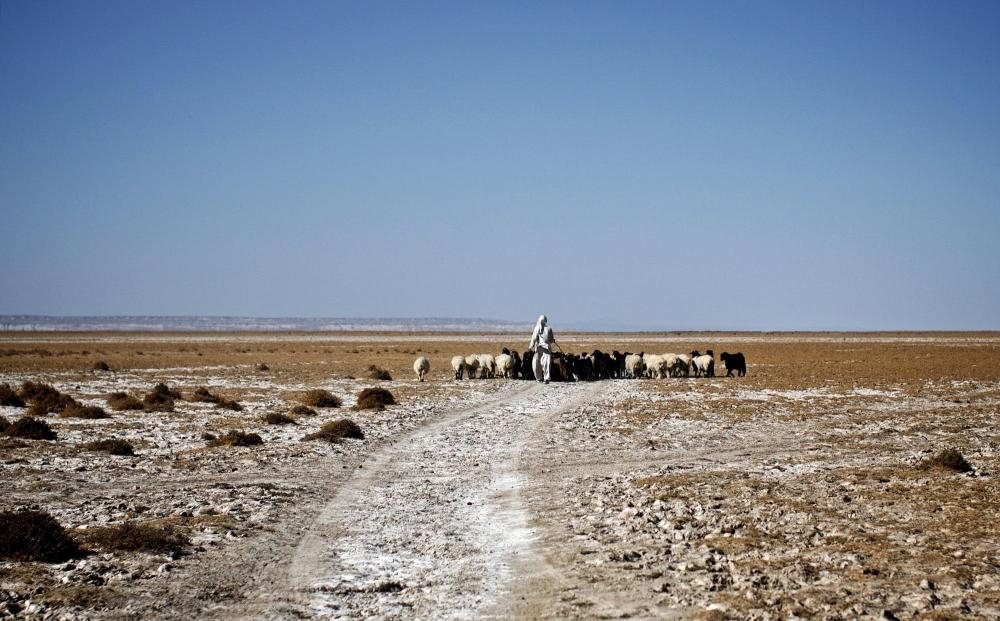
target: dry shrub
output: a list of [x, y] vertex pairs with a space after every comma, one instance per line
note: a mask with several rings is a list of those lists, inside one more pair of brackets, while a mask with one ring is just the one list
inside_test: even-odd
[[108, 406], [115, 411], [141, 410], [144, 409], [143, 402], [137, 398], [124, 392], [114, 392], [107, 399]]
[[258, 371], [262, 372], [266, 372], [270, 370], [270, 368], [267, 364], [263, 363], [262, 363], [255, 365], [255, 369]]
[[66, 407], [60, 412], [59, 416], [63, 418], [104, 419], [110, 417], [103, 408], [96, 406], [86, 406], [78, 402], [74, 402]]
[[11, 423], [6, 417], [0, 416], [0, 434], [4, 434], [9, 427]]
[[210, 392], [207, 387], [199, 387], [194, 392], [190, 400], [196, 402], [202, 402], [218, 404], [222, 398]]
[[143, 401], [143, 408], [149, 412], [170, 412], [174, 411], [174, 400], [182, 398], [179, 391], [170, 389], [167, 385], [160, 383], [153, 387], [152, 391], [144, 396]]
[[374, 365], [370, 365], [366, 372], [367, 377], [374, 380], [387, 381], [391, 381], [392, 379], [391, 374], [385, 369]]
[[85, 449], [95, 451], [105, 452], [117, 456], [135, 456], [134, 448], [128, 441], [120, 439], [105, 439], [87, 443], [83, 445]]
[[88, 529], [85, 536], [88, 543], [107, 550], [130, 551], [140, 551], [160, 553], [181, 553], [189, 544], [188, 539], [183, 535], [175, 531], [169, 526], [157, 526], [149, 524], [138, 524], [131, 522], [126, 522], [120, 525]]
[[355, 409], [378, 409], [383, 408], [388, 405], [392, 405], [396, 403], [395, 399], [391, 393], [387, 390], [382, 388], [366, 388], [359, 393], [358, 400]]
[[276, 412], [269, 412], [264, 418], [264, 422], [268, 424], [276, 425], [297, 424], [294, 419], [284, 414]]
[[317, 412], [311, 408], [305, 405], [297, 405], [291, 409], [291, 415], [298, 417], [313, 417], [317, 416]]
[[324, 440], [335, 443], [340, 441], [345, 438], [363, 439], [364, 435], [361, 429], [354, 421], [347, 419], [339, 419], [325, 424], [316, 432], [305, 436], [303, 440]]
[[971, 472], [973, 468], [960, 452], [953, 448], [948, 448], [924, 460], [919, 464], [922, 469], [932, 469], [932, 468], [949, 470], [962, 473], [967, 472]]
[[25, 407], [25, 402], [9, 384], [3, 383], [5, 384], [0, 384], [0, 406], [19, 407]]
[[218, 438], [208, 441], [208, 446], [212, 447], [227, 446], [255, 446], [263, 444], [263, 440], [257, 433], [247, 433], [237, 430], [233, 430], [228, 432], [224, 435]]
[[237, 401], [230, 399], [221, 398], [216, 404], [216, 409], [226, 409], [234, 411], [242, 411], [243, 407]]
[[5, 432], [8, 436], [28, 439], [55, 440], [57, 435], [45, 421], [29, 416], [23, 416], [11, 424], [6, 428]]
[[342, 400], [324, 389], [314, 389], [305, 393], [302, 398], [302, 402], [306, 405], [314, 407], [339, 408], [342, 404]]
[[22, 384], [20, 394], [21, 398], [30, 403], [30, 416], [44, 416], [50, 413], [62, 411], [66, 407], [76, 402], [71, 396], [62, 393], [48, 384], [27, 381]]
[[83, 555], [76, 542], [56, 520], [48, 512], [30, 510], [0, 512], [0, 558], [17, 561], [37, 561], [50, 563], [61, 562]]
[[91, 370], [98, 371], [110, 371], [111, 369], [107, 362], [102, 360], [94, 363]]

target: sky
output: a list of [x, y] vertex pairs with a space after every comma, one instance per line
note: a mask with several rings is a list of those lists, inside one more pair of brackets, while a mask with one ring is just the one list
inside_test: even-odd
[[543, 312], [553, 325], [681, 330], [851, 330], [1000, 329], [1000, 2], [456, 2], [0, 1], [0, 314], [382, 317], [477, 317], [531, 322]]

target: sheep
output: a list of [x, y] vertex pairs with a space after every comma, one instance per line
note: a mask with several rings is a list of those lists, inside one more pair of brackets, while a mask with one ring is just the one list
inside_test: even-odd
[[415, 361], [413, 367], [419, 382], [423, 382], [426, 375], [430, 369], [430, 363], [426, 357], [418, 357]]
[[502, 353], [495, 357], [496, 368], [496, 372], [500, 377], [507, 378], [513, 378], [514, 370], [514, 359], [510, 354]]
[[626, 377], [637, 378], [643, 373], [643, 354], [627, 354], [624, 359], [625, 361], [625, 371]]
[[692, 357], [687, 354], [677, 354], [677, 360], [672, 371], [672, 375], [675, 377], [689, 377], [693, 364]]
[[533, 366], [533, 360], [534, 352], [528, 350], [523, 353], [521, 360], [520, 377], [525, 380], [532, 380], [536, 379], [534, 375]]
[[642, 361], [647, 377], [659, 379], [663, 377], [664, 366], [663, 368], [664, 360], [662, 356], [655, 354], [645, 354]]
[[477, 357], [479, 361], [480, 374], [480, 378], [494, 378], [496, 371], [496, 364], [494, 356], [491, 354], [478, 354]]
[[465, 361], [464, 362], [468, 378], [472, 379], [476, 377], [476, 372], [480, 367], [480, 361], [477, 355], [472, 354], [465, 357]]
[[461, 380], [465, 369], [465, 357], [460, 355], [453, 357], [451, 361], [451, 365], [455, 373], [455, 380]]
[[707, 350], [706, 354], [702, 355], [696, 350], [691, 353], [695, 373], [695, 377], [714, 377], [714, 355], [712, 350]]
[[720, 356], [720, 361], [727, 367], [727, 377], [731, 377], [734, 370], [737, 371], [738, 376], [746, 376], [746, 363], [744, 355], [739, 352], [732, 354], [724, 352]]

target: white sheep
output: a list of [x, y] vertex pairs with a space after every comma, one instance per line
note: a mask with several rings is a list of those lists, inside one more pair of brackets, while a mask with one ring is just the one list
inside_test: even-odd
[[688, 377], [690, 374], [692, 366], [692, 357], [687, 354], [678, 354], [677, 359], [672, 374], [675, 377]]
[[461, 380], [463, 373], [465, 369], [465, 357], [460, 355], [452, 357], [451, 361], [451, 365], [455, 373], [455, 380]]
[[643, 359], [641, 355], [635, 354], [628, 354], [625, 359], [625, 368], [627, 377], [636, 378], [642, 374], [643, 368]]
[[430, 369], [430, 364], [428, 358], [420, 356], [416, 359], [413, 366], [414, 370], [417, 375], [419, 382], [423, 382], [425, 377]]
[[646, 374], [648, 377], [658, 379], [663, 377], [664, 370], [663, 365], [664, 361], [662, 355], [652, 354], [645, 354], [642, 359]]
[[695, 376], [714, 377], [714, 353], [709, 349], [705, 355], [701, 355], [696, 351], [692, 353], [692, 361], [694, 366]]
[[471, 379], [476, 376], [476, 372], [480, 367], [480, 362], [478, 356], [474, 354], [466, 355], [464, 362], [468, 378]]
[[504, 378], [512, 378], [514, 370], [514, 360], [512, 356], [507, 354], [500, 354], [495, 357], [496, 370], [496, 374]]
[[480, 378], [491, 378], [495, 377], [496, 369], [496, 363], [493, 354], [478, 354], [480, 373]]

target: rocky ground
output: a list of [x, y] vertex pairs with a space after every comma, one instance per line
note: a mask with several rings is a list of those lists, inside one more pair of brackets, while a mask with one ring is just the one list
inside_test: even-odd
[[[496, 380], [454, 382], [444, 370], [452, 353], [492, 350], [496, 343], [347, 341], [334, 353], [264, 340], [254, 352], [240, 338], [222, 342], [234, 350], [220, 355], [217, 343], [133, 340], [114, 346], [91, 341], [10, 343], [0, 382], [46, 381], [88, 405], [103, 405], [113, 390], [140, 394], [161, 380], [189, 395], [199, 385], [238, 400], [245, 409], [235, 412], [181, 400], [173, 413], [115, 412], [106, 420], [49, 418], [59, 437], [54, 441], [0, 439], [0, 470], [5, 488], [0, 510], [33, 507], [47, 511], [83, 541], [89, 529], [126, 522], [172, 526], [191, 542], [181, 553], [125, 552], [90, 546], [88, 556], [57, 564], [0, 561], [0, 615], [34, 618], [826, 618], [988, 618], [1000, 616], [1000, 521], [996, 472], [1000, 463], [998, 337], [856, 336], [847, 339], [754, 335], [725, 342], [748, 353], [751, 373], [745, 378], [647, 380], [557, 384]], [[265, 425], [260, 418], [271, 411], [287, 412], [307, 389], [326, 388], [345, 402], [287, 426]], [[354, 418], [367, 437], [335, 444], [301, 440], [326, 421]], [[125, 371], [94, 372], [68, 369], [104, 346], [113, 368], [150, 356], [184, 365], [133, 364]], [[358, 390], [376, 384], [389, 388], [401, 402], [382, 411], [351, 411]], [[251, 447], [208, 447], [202, 436], [232, 429], [258, 432], [265, 443]], [[81, 448], [96, 437], [123, 437], [136, 445], [136, 457], [115, 457]], [[967, 474], [925, 464], [944, 448], [957, 448], [975, 469]], [[431, 355], [436, 375], [423, 385], [411, 379], [407, 367], [416, 352]], [[685, 351], [681, 337], [627, 343], [635, 351]], [[372, 360], [387, 361], [395, 379], [387, 383], [358, 379]], [[582, 336], [564, 339], [575, 350], [613, 344]], [[279, 360], [262, 372], [242, 358]], [[0, 415], [15, 421], [24, 409], [3, 406]]]

